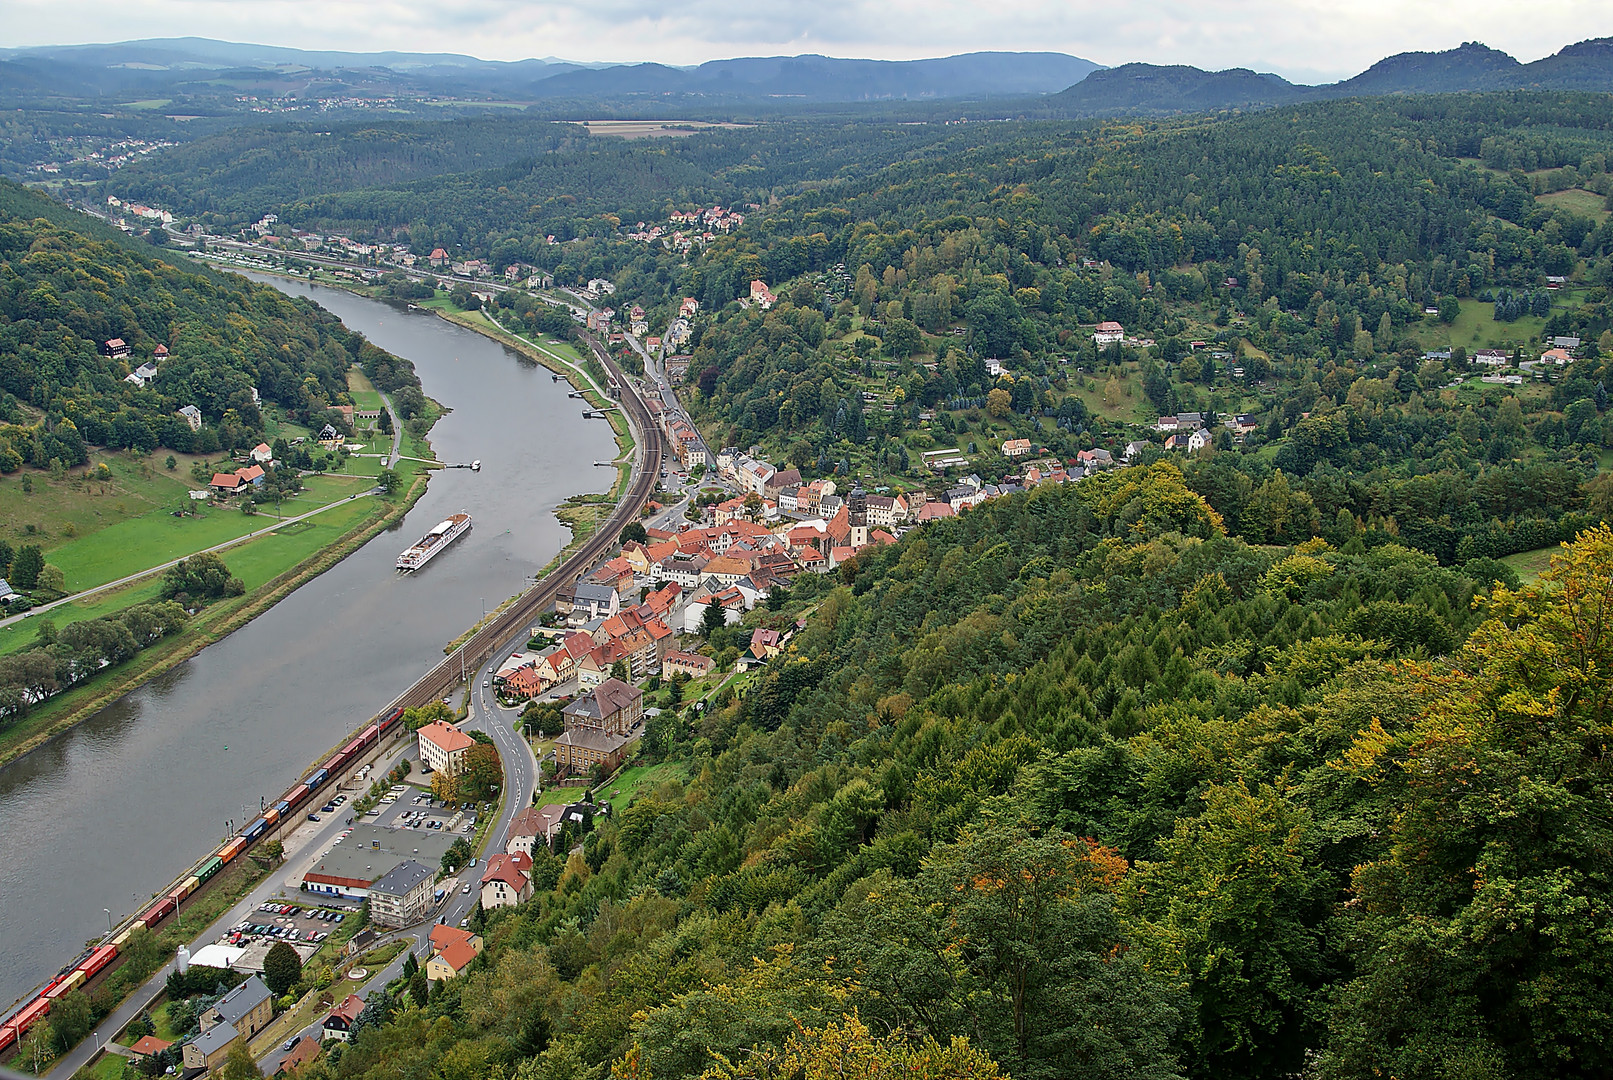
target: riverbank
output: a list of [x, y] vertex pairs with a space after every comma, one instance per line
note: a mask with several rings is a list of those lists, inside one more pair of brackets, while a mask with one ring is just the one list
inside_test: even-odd
[[[423, 468], [413, 477], [401, 500], [382, 503], [382, 513], [368, 515], [347, 531], [303, 557], [298, 563], [246, 592], [241, 598], [212, 605], [193, 618], [183, 631], [144, 650], [118, 667], [98, 676], [89, 683], [57, 695], [0, 734], [0, 767], [29, 753], [72, 728], [118, 698], [171, 669], [250, 622], [299, 587], [323, 573], [404, 516], [425, 493], [429, 471]], [[156, 579], [132, 584], [114, 594], [117, 609], [154, 599], [159, 583]], [[305, 530], [291, 537], [293, 541], [313, 539]], [[240, 573], [240, 560], [230, 568]], [[259, 541], [248, 541], [244, 549]]]

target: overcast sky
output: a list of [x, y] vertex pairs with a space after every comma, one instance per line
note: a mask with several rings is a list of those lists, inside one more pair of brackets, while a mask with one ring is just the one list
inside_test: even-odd
[[1497, 0], [993, 0], [781, 0], [769, 4], [714, 0], [579, 0], [193, 0], [3, 0], [0, 45], [21, 46], [190, 35], [312, 49], [450, 51], [497, 59], [554, 56], [585, 61], [653, 60], [682, 65], [731, 56], [818, 53], [841, 56], [905, 59], [987, 49], [1064, 51], [1107, 65], [1138, 61], [1271, 70], [1298, 81], [1329, 80], [1357, 73], [1385, 55], [1412, 50], [1440, 50], [1474, 39], [1529, 62], [1582, 39], [1613, 34], [1613, 5], [1606, 0], [1557, 0], [1539, 5]]

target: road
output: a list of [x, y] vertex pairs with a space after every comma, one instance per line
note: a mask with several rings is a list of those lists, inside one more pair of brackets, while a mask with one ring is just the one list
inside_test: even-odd
[[22, 614], [0, 620], [0, 628], [51, 610], [59, 606], [84, 600], [100, 593], [127, 585], [164, 571], [197, 554], [221, 552], [256, 538], [272, 533], [286, 525], [306, 520], [356, 498], [373, 496], [377, 489], [370, 489], [290, 518], [277, 519], [274, 524], [242, 535], [230, 540], [141, 571], [33, 608]]

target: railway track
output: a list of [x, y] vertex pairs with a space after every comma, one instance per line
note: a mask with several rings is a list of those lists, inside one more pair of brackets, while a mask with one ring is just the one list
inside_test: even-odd
[[518, 633], [524, 638], [526, 627], [554, 601], [557, 594], [592, 569], [613, 546], [623, 526], [635, 520], [654, 489], [661, 469], [662, 445], [645, 403], [593, 336], [583, 337], [621, 392], [621, 403], [642, 452], [640, 467], [613, 513], [574, 554], [480, 630], [401, 695], [382, 714], [396, 706], [417, 707], [439, 698], [474, 672]]

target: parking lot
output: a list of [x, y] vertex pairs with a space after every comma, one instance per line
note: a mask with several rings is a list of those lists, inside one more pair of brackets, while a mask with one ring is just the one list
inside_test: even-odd
[[433, 831], [468, 836], [474, 833], [479, 817], [492, 809], [492, 803], [454, 802], [445, 803], [434, 798], [430, 793], [406, 784], [392, 786], [374, 810], [364, 816], [365, 822], [391, 828]]

